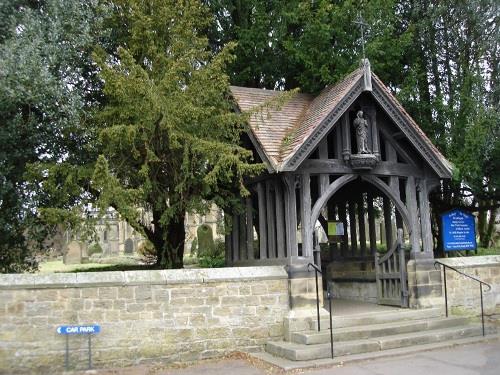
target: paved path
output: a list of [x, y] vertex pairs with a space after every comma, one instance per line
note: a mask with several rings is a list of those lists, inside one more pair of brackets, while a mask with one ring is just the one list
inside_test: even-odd
[[[366, 361], [327, 368], [308, 370], [294, 370], [289, 374], [330, 375], [467, 375], [500, 375], [500, 341], [496, 342], [467, 345], [433, 351], [416, 353], [415, 355]], [[177, 368], [142, 366], [123, 369], [97, 370], [80, 373], [103, 375], [255, 375], [282, 374], [283, 372], [258, 362], [237, 358], [232, 358], [216, 361], [203, 361], [191, 366], [183, 368]]]

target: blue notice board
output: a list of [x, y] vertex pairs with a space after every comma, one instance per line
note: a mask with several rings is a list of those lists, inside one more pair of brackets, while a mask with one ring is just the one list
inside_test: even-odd
[[443, 245], [445, 251], [473, 250], [477, 249], [475, 225], [475, 220], [474, 216], [466, 212], [456, 209], [443, 214], [442, 217], [442, 225]]

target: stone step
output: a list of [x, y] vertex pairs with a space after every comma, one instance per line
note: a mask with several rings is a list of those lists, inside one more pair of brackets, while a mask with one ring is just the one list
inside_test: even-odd
[[[475, 325], [437, 329], [419, 332], [406, 333], [367, 339], [337, 342], [334, 343], [334, 357], [385, 350], [432, 343], [458, 339], [468, 337], [478, 336], [482, 334], [481, 326]], [[331, 357], [330, 347], [330, 343], [326, 343], [310, 345], [282, 341], [280, 342], [268, 342], [266, 345], [266, 351], [273, 355], [295, 361], [300, 361], [313, 360]]]
[[[430, 319], [443, 316], [443, 310], [440, 308], [429, 308], [427, 309], [402, 309], [385, 311], [371, 312], [358, 314], [354, 314], [342, 316], [333, 316], [332, 318], [334, 327], [338, 328], [358, 326], [364, 325], [377, 324], [415, 320]], [[329, 317], [321, 317], [321, 330], [325, 330], [329, 329]], [[313, 317], [310, 321], [310, 330], [317, 330], [317, 320]]]
[[493, 342], [500, 340], [500, 336], [498, 333], [485, 336], [478, 336], [468, 337], [445, 341], [399, 348], [391, 349], [348, 355], [334, 357], [333, 359], [329, 357], [321, 359], [305, 361], [293, 361], [282, 357], [278, 357], [266, 352], [262, 352], [248, 353], [258, 360], [263, 361], [276, 367], [284, 371], [300, 370], [331, 367], [336, 366], [343, 366], [349, 363], [385, 358], [392, 358], [400, 356], [414, 355], [416, 353], [430, 351], [462, 345]]
[[[466, 325], [469, 319], [462, 317], [452, 317], [446, 318], [436, 318], [425, 320], [413, 320], [360, 326], [354, 327], [333, 328], [333, 338], [334, 342], [358, 340], [407, 333], [423, 331], [434, 329], [446, 328]], [[296, 332], [291, 334], [291, 341], [300, 344], [310, 345], [326, 343], [330, 343], [329, 321], [327, 328], [319, 332], [314, 330], [303, 332]]]

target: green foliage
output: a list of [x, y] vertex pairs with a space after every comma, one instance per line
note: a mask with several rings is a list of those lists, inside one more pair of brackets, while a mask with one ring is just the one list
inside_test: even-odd
[[95, 254], [102, 254], [103, 251], [102, 248], [98, 243], [94, 243], [88, 248], [87, 252], [89, 257], [90, 257]]
[[80, 203], [83, 190], [74, 183], [85, 178], [85, 173], [74, 167], [86, 162], [92, 155], [92, 147], [87, 147], [92, 136], [84, 126], [83, 110], [94, 102], [95, 75], [90, 56], [95, 40], [94, 29], [98, 19], [96, 1], [58, 0], [36, 1], [11, 0], [0, 4], [0, 211], [0, 272], [18, 272], [36, 267], [33, 254], [46, 234], [37, 210], [41, 207], [53, 207], [52, 216], [56, 207], [66, 209]]
[[[207, 38], [201, 34], [212, 21], [207, 9], [197, 1], [154, 1], [147, 3], [136, 0], [115, 1], [116, 8], [113, 14], [115, 26], [126, 25], [126, 29], [120, 29], [122, 41], [113, 55], [100, 51], [94, 55], [101, 70], [106, 104], [98, 113], [100, 142], [103, 146], [93, 177], [95, 189], [100, 193], [100, 207], [112, 206], [153, 243], [157, 252], [157, 263], [159, 267], [175, 268], [182, 267], [185, 234], [184, 223], [185, 212], [200, 211], [207, 208], [210, 201], [223, 208], [238, 204], [238, 195], [247, 193], [243, 185], [243, 178], [261, 170], [262, 166], [253, 164], [251, 152], [239, 146], [240, 135], [245, 129], [245, 116], [234, 112], [229, 97], [229, 80], [223, 70], [231, 58], [232, 43], [216, 54], [209, 52]], [[136, 208], [141, 207], [152, 214], [152, 220], [144, 224]]]
[[203, 225], [198, 226], [197, 230], [198, 248], [198, 256], [201, 257], [215, 253], [215, 245], [213, 237], [213, 232], [210, 226], [206, 224], [201, 224]]
[[203, 256], [199, 256], [199, 266], [203, 268], [217, 268], [225, 266], [225, 243], [220, 240], [215, 241], [214, 251], [211, 253], [207, 253]]

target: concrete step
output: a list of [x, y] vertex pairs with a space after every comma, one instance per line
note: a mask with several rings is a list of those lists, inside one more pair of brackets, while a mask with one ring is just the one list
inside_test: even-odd
[[[332, 318], [334, 327], [338, 328], [349, 327], [373, 324], [377, 324], [415, 320], [429, 319], [444, 316], [442, 308], [430, 308], [428, 309], [403, 309], [384, 311], [371, 312], [358, 314], [353, 314], [346, 316], [333, 316]], [[329, 329], [329, 317], [321, 317], [321, 330], [325, 330]], [[310, 330], [317, 330], [317, 319], [311, 317], [310, 326]]]
[[[451, 317], [447, 318], [436, 318], [425, 320], [412, 320], [397, 322], [367, 325], [353, 327], [335, 328], [334, 324], [333, 337], [334, 342], [358, 340], [407, 333], [423, 331], [434, 329], [462, 326], [467, 324], [468, 319], [461, 317]], [[313, 330], [304, 332], [296, 332], [291, 334], [291, 341], [300, 344], [310, 345], [326, 343], [330, 343], [330, 334], [329, 329], [318, 332]]]
[[[359, 340], [334, 342], [334, 357], [379, 351], [412, 346], [428, 344], [482, 335], [481, 326], [477, 325], [469, 325], [467, 326], [435, 329], [419, 332], [413, 332]], [[266, 345], [266, 352], [276, 356], [295, 361], [302, 361], [322, 359], [331, 357], [330, 347], [330, 343], [325, 343], [310, 345], [282, 341], [280, 342], [268, 342]]]

